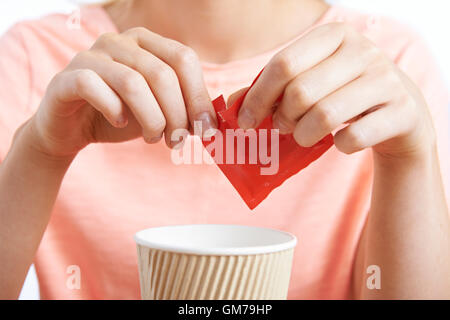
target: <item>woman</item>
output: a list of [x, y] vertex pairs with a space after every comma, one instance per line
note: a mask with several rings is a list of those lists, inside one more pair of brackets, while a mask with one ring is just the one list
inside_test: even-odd
[[[0, 297], [16, 299], [30, 264], [34, 261], [40, 282], [41, 298], [127, 299], [140, 297], [133, 233], [149, 226], [192, 223], [230, 223], [266, 226], [298, 234], [289, 298], [450, 298], [450, 245], [449, 218], [442, 178], [448, 183], [448, 97], [427, 50], [413, 32], [390, 20], [363, 15], [316, 0], [179, 1], [125, 0], [81, 9], [81, 28], [67, 28], [67, 15], [53, 15], [39, 20], [19, 23], [3, 36], [0, 43], [0, 117], [1, 125], [0, 208]], [[272, 112], [275, 126], [283, 133], [292, 133], [300, 146], [310, 146], [333, 131], [335, 146], [314, 164], [282, 185], [251, 213], [216, 167], [207, 165], [173, 165], [169, 151], [179, 143], [170, 139], [173, 130], [192, 127], [195, 121], [201, 121], [204, 130], [218, 125], [210, 98], [222, 93], [227, 96], [248, 86], [262, 68], [266, 68], [246, 97], [238, 118], [241, 128], [252, 128]], [[369, 285], [373, 275], [381, 277], [381, 287]], [[69, 285], [75, 269], [81, 285]], [[276, 99], [284, 92], [283, 100], [273, 108]]]

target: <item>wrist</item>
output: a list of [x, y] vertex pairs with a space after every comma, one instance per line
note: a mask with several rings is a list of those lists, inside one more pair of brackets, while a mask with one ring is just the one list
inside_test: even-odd
[[374, 161], [376, 165], [379, 164], [385, 167], [401, 167], [415, 166], [426, 163], [435, 158], [437, 159], [437, 145], [435, 132], [432, 124], [426, 126], [424, 122], [423, 125], [419, 126], [412, 132], [406, 136], [395, 138], [385, 143], [381, 146], [377, 146], [373, 148]]
[[419, 181], [422, 189], [432, 181], [438, 181], [440, 176], [440, 169], [438, 155], [436, 145], [434, 144], [425, 149], [420, 152], [411, 153], [400, 156], [387, 155], [374, 152], [373, 156], [374, 160], [374, 183], [383, 186], [383, 188], [394, 188], [393, 190], [404, 188], [416, 188]]
[[25, 157], [27, 161], [30, 165], [34, 165], [41, 168], [48, 168], [56, 170], [67, 170], [76, 155], [74, 154], [59, 156], [53, 155], [45, 150], [44, 144], [35, 127], [34, 118], [31, 118], [20, 127], [15, 133], [11, 148], [10, 153], [17, 154], [22, 157]]
[[418, 152], [410, 153], [406, 154], [398, 155], [385, 154], [374, 151], [373, 156], [375, 169], [381, 169], [385, 172], [393, 171], [412, 170], [417, 169], [422, 167], [426, 167], [438, 159], [437, 149], [435, 145], [434, 145]]

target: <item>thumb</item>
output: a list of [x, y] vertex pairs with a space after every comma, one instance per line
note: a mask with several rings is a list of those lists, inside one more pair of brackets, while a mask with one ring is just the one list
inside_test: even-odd
[[235, 101], [247, 91], [249, 87], [245, 87], [235, 92], [228, 97], [227, 102], [227, 108], [234, 104]]

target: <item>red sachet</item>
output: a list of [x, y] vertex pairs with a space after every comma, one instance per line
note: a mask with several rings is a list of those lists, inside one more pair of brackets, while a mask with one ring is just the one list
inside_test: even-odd
[[[253, 209], [267, 197], [272, 190], [281, 185], [284, 181], [304, 168], [317, 159], [333, 145], [333, 138], [331, 134], [327, 136], [314, 146], [305, 148], [298, 145], [291, 134], [285, 135], [278, 134], [278, 130], [272, 130], [272, 116], [267, 117], [256, 130], [242, 131], [237, 124], [238, 112], [248, 90], [227, 110], [223, 96], [216, 98], [213, 102], [219, 124], [218, 133], [208, 141], [202, 141], [205, 147], [213, 158], [218, 166], [238, 192], [249, 208]], [[257, 150], [255, 155], [255, 144]], [[276, 156], [278, 150], [278, 161]]]

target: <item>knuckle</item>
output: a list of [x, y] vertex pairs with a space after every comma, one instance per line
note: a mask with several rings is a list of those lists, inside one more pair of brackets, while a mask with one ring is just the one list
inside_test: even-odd
[[197, 55], [195, 51], [191, 48], [183, 45], [179, 45], [175, 52], [175, 61], [177, 65], [182, 67], [186, 66], [195, 65], [197, 64], [199, 60]]
[[375, 60], [383, 58], [384, 56], [381, 50], [369, 41], [367, 40], [362, 40], [364, 41], [360, 41], [359, 47], [360, 46], [359, 52], [360, 50], [361, 54], [365, 61], [375, 61]]
[[112, 42], [114, 42], [118, 40], [119, 36], [118, 34], [111, 32], [107, 33], [105, 33], [99, 36], [99, 37], [96, 42], [95, 41], [94, 47], [98, 47], [102, 48], [107, 46]]
[[77, 53], [73, 59], [71, 63], [72, 66], [78, 64], [82, 64], [86, 61], [89, 61], [93, 56], [94, 55], [93, 52], [89, 51], [82, 51], [78, 53]]
[[95, 76], [95, 73], [91, 70], [87, 69], [77, 70], [75, 77], [75, 87], [78, 94], [81, 94], [86, 93], [89, 89], [92, 82]]
[[130, 34], [131, 33], [140, 34], [147, 32], [147, 29], [143, 27], [136, 27], [129, 29]]
[[273, 59], [271, 64], [271, 68], [276, 77], [280, 79], [291, 78], [295, 75], [295, 59], [294, 59], [286, 54], [277, 54]]
[[59, 84], [63, 82], [64, 82], [67, 73], [66, 71], [62, 71], [54, 75], [49, 84], [47, 89], [47, 93], [49, 93], [52, 95], [58, 92]]
[[163, 64], [160, 64], [153, 69], [151, 73], [151, 81], [155, 83], [155, 85], [165, 86], [173, 84], [177, 82], [178, 81], [176, 73], [168, 66]]
[[52, 85], [53, 85], [58, 82], [63, 81], [65, 74], [67, 74], [67, 71], [62, 71], [57, 73], [53, 76], [53, 77], [50, 83]]
[[144, 27], [134, 27], [125, 31], [123, 34], [129, 36], [139, 36], [144, 34], [150, 31]]
[[312, 100], [310, 91], [305, 83], [301, 81], [296, 81], [295, 85], [289, 86], [286, 90], [286, 94], [289, 98], [288, 99], [293, 102], [291, 103], [294, 105], [298, 107], [299, 106], [308, 106], [312, 104]]
[[145, 81], [143, 77], [137, 73], [135, 72], [126, 72], [121, 78], [120, 82], [120, 86], [124, 93], [124, 94], [129, 95], [134, 95], [140, 92], [144, 87]]
[[327, 105], [322, 104], [319, 104], [315, 107], [315, 111], [314, 116], [316, 119], [318, 125], [327, 129], [333, 129], [336, 125], [336, 116], [335, 109]]

